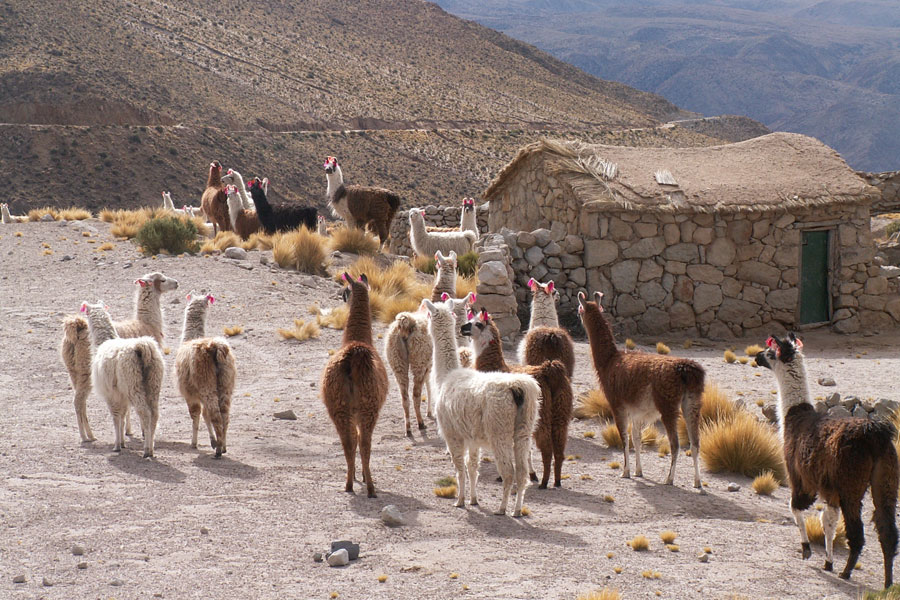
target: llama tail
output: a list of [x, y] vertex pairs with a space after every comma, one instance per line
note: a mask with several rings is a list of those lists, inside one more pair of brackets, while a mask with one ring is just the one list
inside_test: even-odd
[[227, 399], [229, 402], [233, 391], [235, 379], [235, 361], [233, 353], [231, 349], [227, 344], [221, 343], [214, 343], [209, 349], [210, 357], [215, 366], [217, 389], [217, 394], [220, 404]]
[[895, 518], [900, 470], [896, 451], [893, 442], [896, 431], [892, 424], [885, 421], [871, 423], [870, 429], [877, 429], [877, 433], [872, 442], [877, 440], [882, 450], [874, 466], [871, 477], [871, 489], [874, 507], [873, 519], [879, 538], [883, 553], [884, 565], [885, 588], [892, 586], [893, 561], [897, 552], [898, 532]]
[[60, 348], [61, 355], [70, 376], [74, 376], [77, 362], [79, 356], [89, 356], [90, 350], [90, 341], [88, 338], [88, 324], [85, 318], [74, 316], [68, 316], [63, 321], [63, 336]]
[[516, 384], [510, 387], [513, 401], [517, 407], [516, 412], [514, 430], [517, 438], [523, 435], [529, 439], [533, 432], [536, 424], [540, 404], [541, 392], [540, 387], [534, 379], [530, 378], [531, 380], [526, 383]]
[[687, 391], [703, 390], [705, 379], [705, 372], [702, 366], [695, 362], [690, 360], [679, 361], [675, 367]]

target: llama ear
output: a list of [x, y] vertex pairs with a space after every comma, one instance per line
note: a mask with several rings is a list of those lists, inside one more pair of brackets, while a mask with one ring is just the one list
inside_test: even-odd
[[80, 312], [84, 313], [88, 313], [89, 311], [88, 306], [86, 302], [83, 302], [80, 308]]
[[469, 292], [466, 297], [466, 303], [473, 306], [476, 301], [477, 297], [476, 293], [472, 292]]
[[595, 292], [594, 293], [594, 299], [598, 306], [602, 306], [601, 305], [602, 298], [604, 293], [597, 291]]
[[579, 304], [582, 304], [586, 301], [586, 297], [583, 291], [579, 291], [577, 295], [577, 298], [579, 302]]
[[443, 292], [441, 295], [441, 301], [445, 301], [450, 298], [449, 294], [447, 292]]
[[534, 278], [530, 278], [527, 284], [528, 288], [533, 290], [534, 287], [537, 282], [536, 281]]
[[455, 251], [451, 250], [449, 257], [451, 260], [455, 261], [457, 258], [457, 254]]
[[136, 280], [135, 280], [134, 284], [139, 285], [142, 287], [146, 287], [151, 283], [144, 279], [138, 279]]
[[347, 272], [344, 272], [341, 277], [343, 281], [348, 283], [352, 280]]
[[490, 322], [490, 316], [487, 310], [483, 307], [481, 309], [481, 318], [484, 323], [486, 323]]
[[546, 287], [546, 291], [547, 293], [552, 295], [555, 289], [555, 285], [553, 281], [550, 281]]
[[429, 316], [434, 312], [436, 311], [436, 307], [431, 301], [427, 299], [423, 299], [422, 304], [425, 304], [424, 305], [428, 311]]
[[210, 305], [214, 303], [215, 302], [215, 298], [210, 294], [209, 293], [206, 297], [207, 300]]
[[227, 172], [227, 175], [232, 175], [233, 173], [233, 169], [229, 169]]
[[419, 211], [422, 216], [424, 217], [426, 213], [425, 210], [421, 209]]
[[369, 287], [368, 280], [367, 276], [363, 273], [359, 275], [358, 281], [364, 284], [367, 288]]
[[475, 315], [473, 311], [470, 309], [468, 309], [466, 313], [467, 319], [468, 320], [470, 321], [474, 319]]
[[434, 259], [439, 262], [441, 262], [442, 258], [443, 258], [440, 251], [439, 250], [435, 252]]

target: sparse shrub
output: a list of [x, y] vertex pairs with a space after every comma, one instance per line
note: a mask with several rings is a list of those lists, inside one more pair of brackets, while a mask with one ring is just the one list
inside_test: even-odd
[[674, 543], [674, 542], [677, 537], [677, 533], [671, 530], [668, 530], [661, 532], [660, 537], [662, 541], [666, 544], [670, 544]]
[[691, 339], [686, 339], [683, 343], [683, 347], [684, 349], [688, 349], [692, 348], [693, 343]]
[[477, 273], [479, 255], [477, 252], [471, 251], [457, 257], [457, 271], [460, 276], [466, 277], [474, 279]]
[[631, 338], [627, 338], [625, 342], [625, 345], [626, 349], [630, 350], [634, 350], [636, 348], [636, 344]]
[[760, 352], [765, 349], [756, 344], [745, 347], [745, 354], [749, 357], [754, 357]]
[[418, 255], [413, 259], [412, 263], [415, 269], [420, 272], [433, 275], [436, 271], [436, 260], [434, 257], [418, 256]]
[[318, 338], [320, 334], [319, 324], [315, 321], [308, 321], [295, 319], [293, 329], [278, 329], [278, 333], [284, 340], [293, 339], [299, 341], [304, 341], [311, 338]]
[[650, 546], [649, 540], [646, 536], [642, 535], [638, 535], [628, 542], [628, 545], [635, 551], [645, 551], [649, 550]]
[[888, 224], [885, 229], [885, 233], [886, 237], [889, 237], [896, 233], [900, 230], [900, 219], [895, 219]]
[[436, 496], [443, 498], [455, 498], [457, 494], [457, 482], [455, 477], [450, 476], [446, 477], [442, 477], [435, 482], [434, 492]]
[[613, 461], [608, 464], [609, 468], [613, 469], [617, 469], [621, 467], [620, 463], [616, 461]]
[[457, 276], [456, 288], [457, 298], [463, 298], [471, 292], [475, 294], [477, 286], [477, 280], [473, 277], [467, 277], [460, 275]]
[[528, 507], [524, 505], [523, 504], [521, 511], [521, 515], [524, 516], [530, 516], [532, 513]]
[[753, 490], [759, 495], [770, 495], [780, 486], [774, 475], [771, 471], [767, 471], [753, 479], [752, 486]]
[[622, 448], [624, 447], [622, 438], [617, 427], [614, 423], [608, 423], [601, 432], [601, 435], [609, 448]]
[[344, 329], [349, 316], [349, 306], [342, 304], [330, 309], [320, 311], [316, 306], [316, 321], [319, 326], [327, 327], [340, 330]]
[[326, 246], [327, 240], [315, 232], [309, 231], [304, 225], [297, 229], [286, 233], [274, 235], [273, 258], [280, 267], [294, 269], [307, 274], [321, 275], [325, 273], [325, 261], [327, 253]]
[[743, 365], [748, 363], [750, 359], [747, 357], [740, 357], [737, 359], [739, 363]]
[[600, 389], [593, 389], [580, 396], [574, 410], [574, 416], [579, 419], [591, 418], [598, 417], [602, 419], [612, 419], [612, 411], [603, 391]]
[[642, 446], [652, 447], [656, 445], [661, 435], [655, 425], [648, 425], [641, 432], [641, 442]]
[[243, 326], [239, 325], [235, 325], [233, 326], [228, 326], [224, 327], [224, 334], [229, 337], [234, 337], [232, 336], [240, 335], [244, 330]]
[[724, 358], [725, 362], [731, 364], [735, 362], [737, 358], [734, 352], [730, 350], [726, 350], [724, 353]]
[[70, 207], [65, 209], [60, 210], [58, 214], [59, 218], [69, 221], [90, 219], [92, 216], [91, 212], [81, 208]]
[[583, 437], [588, 439], [592, 439], [596, 437], [596, 432], [592, 431], [587, 431], [583, 433]]
[[680, 547], [678, 545], [674, 544], [667, 544], [666, 547], [670, 552], [678, 552], [680, 551]]
[[377, 580], [379, 583], [383, 583], [387, 581], [388, 577], [386, 574], [382, 574], [378, 576]]
[[115, 248], [114, 244], [110, 243], [111, 242], [108, 242], [104, 243], [95, 250], [100, 251], [107, 251], [111, 250]]
[[48, 214], [52, 216], [54, 220], [59, 220], [59, 213], [56, 208], [48, 207], [43, 207], [39, 208], [33, 209], [27, 213], [28, 221], [40, 221], [44, 216]]
[[[603, 501], [609, 503], [613, 503], [615, 500], [613, 496], [608, 494], [607, 494], [603, 496]], [[612, 556], [608, 555], [608, 558], [612, 558]]]
[[661, 342], [657, 342], [656, 347], [657, 354], [666, 355], [670, 354], [670, 349], [668, 346]]
[[659, 439], [657, 446], [658, 454], [660, 457], [664, 457], [668, 456], [671, 452], [671, 448], [670, 443], [667, 436]]
[[414, 269], [404, 261], [395, 261], [386, 269], [381, 269], [371, 257], [361, 257], [347, 269], [349, 273], [354, 279], [364, 272], [367, 276], [370, 287], [370, 305], [374, 318], [389, 324], [399, 312], [417, 310], [422, 299], [431, 296], [431, 285], [417, 281]]
[[206, 241], [200, 249], [201, 253], [206, 254], [223, 251], [230, 247], [241, 247], [242, 243], [241, 237], [232, 231], [219, 231], [213, 239]]
[[186, 252], [197, 252], [197, 228], [190, 219], [167, 216], [146, 221], [139, 229], [135, 236], [135, 240], [145, 255], [155, 255], [163, 251], [176, 255]]
[[730, 420], [703, 423], [700, 436], [702, 441], [700, 452], [707, 469], [712, 472], [728, 472], [741, 474], [750, 477], [755, 477], [770, 470], [779, 481], [784, 481], [786, 473], [781, 442], [773, 428], [761, 422], [747, 412], [740, 411]]
[[[807, 516], [805, 520], [805, 527], [810, 543], [820, 545], [824, 545], [824, 530], [821, 518], [821, 512], [817, 514]], [[845, 525], [842, 516], [840, 516], [837, 525], [835, 533], [834, 545], [848, 548]]]
[[380, 245], [377, 239], [364, 229], [344, 226], [340, 226], [333, 229], [328, 240], [329, 248], [333, 251], [338, 251], [362, 255], [372, 255], [377, 254], [380, 250]]
[[577, 600], [621, 600], [621, 595], [617, 590], [604, 587], [602, 590], [597, 590], [589, 592], [585, 594], [580, 594], [577, 598]]

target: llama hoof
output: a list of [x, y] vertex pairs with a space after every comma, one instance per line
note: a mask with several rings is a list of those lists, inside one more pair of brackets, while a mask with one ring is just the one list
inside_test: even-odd
[[367, 494], [368, 498], [377, 498], [377, 494], [373, 491]]
[[561, 481], [557, 480], [556, 480], [554, 484], [554, 487], [558, 487], [557, 488], [561, 487]]
[[808, 543], [802, 543], [802, 558], [805, 560], [810, 558], [811, 554], [811, 550], [810, 543], [806, 542]]
[[470, 506], [478, 506], [479, 504], [477, 500], [473, 499], [474, 500], [470, 501]]
[[193, 443], [189, 446], [193, 449], [197, 449], [198, 448], [198, 444], [194, 443]]
[[503, 481], [502, 476], [498, 476], [496, 479], [497, 482], [501, 482]]
[[513, 517], [516, 518], [521, 518], [522, 516], [522, 515], [521, 511], [516, 511], [513, 513]]
[[122, 449], [121, 447], [114, 447], [112, 452], [119, 453], [123, 450]]
[[465, 505], [463, 501], [458, 501], [458, 502], [454, 504], [455, 507], [460, 508], [465, 508]]
[[419, 430], [425, 430], [427, 429], [427, 425], [424, 423], [419, 423], [418, 426]]
[[412, 438], [413, 437], [412, 433], [410, 429], [407, 429], [406, 431], [406, 435], [408, 438]]
[[219, 459], [222, 457], [223, 452], [221, 449], [217, 449], [215, 453], [214, 458]]
[[666, 480], [663, 485], [672, 486], [674, 485], [674, 481], [672, 480]]
[[620, 477], [627, 479], [631, 479], [631, 475], [627, 472], [623, 472], [622, 476]]
[[153, 454], [151, 452], [147, 451], [146, 450], [143, 454], [143, 458], [147, 459], [152, 458], [153, 458]]
[[825, 571], [832, 572], [833, 570], [833, 563], [830, 561], [825, 560], [824, 567], [823, 567]]
[[352, 483], [348, 483], [345, 487], [345, 492], [349, 493], [353, 493], [353, 485]]
[[531, 472], [530, 475], [530, 479], [532, 482], [536, 482], [539, 480], [535, 472]]
[[547, 489], [547, 484], [545, 483], [541, 483], [538, 487], [538, 489]]
[[839, 575], [840, 578], [845, 580], [849, 580], [851, 576], [851, 572], [846, 570]]
[[[504, 510], [499, 510], [492, 513], [496, 516], [504, 516], [506, 515], [506, 511]], [[520, 517], [520, 512], [519, 515]]]

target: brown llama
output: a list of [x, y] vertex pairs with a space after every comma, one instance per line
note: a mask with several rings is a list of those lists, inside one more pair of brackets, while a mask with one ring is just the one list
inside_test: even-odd
[[588, 336], [594, 365], [600, 384], [612, 410], [616, 426], [624, 443], [624, 464], [622, 477], [630, 479], [629, 450], [627, 432], [629, 421], [631, 425], [631, 442], [635, 450], [635, 477], [643, 477], [640, 458], [641, 430], [644, 424], [660, 418], [665, 428], [671, 449], [671, 465], [665, 484], [673, 485], [679, 446], [677, 424], [679, 413], [685, 417], [694, 467], [694, 487], [702, 490], [699, 472], [699, 426], [701, 401], [704, 388], [705, 370], [693, 360], [638, 352], [623, 353], [616, 346], [611, 327], [602, 314], [602, 293], [594, 292], [594, 301], [588, 302], [583, 292], [578, 293], [579, 308], [578, 312]]
[[567, 331], [559, 327], [556, 303], [559, 295], [552, 280], [546, 284], [542, 284], [531, 278], [528, 283], [532, 296], [531, 312], [529, 329], [519, 346], [519, 362], [529, 365], [540, 365], [546, 360], [560, 359], [566, 367], [568, 377], [572, 379], [574, 371], [574, 344], [571, 337]]
[[[539, 488], [546, 489], [548, 484], [552, 459], [554, 463], [554, 487], [561, 487], [561, 469], [564, 458], [569, 425], [573, 408], [573, 396], [571, 382], [567, 375], [565, 365], [559, 360], [545, 361], [539, 366], [522, 365], [509, 365], [505, 362], [499, 330], [484, 308], [479, 315], [462, 326], [463, 333], [472, 337], [475, 356], [475, 370], [485, 372], [499, 371], [527, 374], [533, 376], [541, 388], [541, 400], [537, 424], [534, 434], [535, 442], [542, 455], [543, 465], [543, 474]], [[531, 463], [529, 452], [529, 470], [532, 481], [538, 481]]]
[[246, 240], [253, 234], [258, 232], [260, 228], [260, 224], [256, 210], [250, 210], [242, 208], [242, 200], [238, 190], [235, 185], [227, 185], [226, 189], [228, 212], [232, 230], [244, 240]]
[[833, 542], [838, 520], [838, 510], [843, 516], [850, 553], [840, 578], [849, 580], [864, 544], [864, 534], [861, 512], [862, 499], [870, 486], [875, 511], [873, 519], [882, 548], [884, 567], [884, 588], [892, 586], [893, 561], [897, 551], [898, 533], [895, 517], [898, 487], [898, 459], [894, 444], [896, 430], [890, 422], [863, 418], [842, 418], [817, 413], [811, 402], [801, 342], [790, 332], [784, 340], [772, 335], [767, 342], [768, 349], [756, 355], [757, 364], [774, 371], [779, 391], [777, 416], [784, 443], [785, 458], [792, 493], [790, 505], [800, 531], [803, 560], [812, 555], [802, 513], [820, 496], [827, 506], [822, 515], [826, 554], [824, 570], [833, 570]]
[[222, 182], [222, 165], [215, 159], [210, 165], [206, 187], [201, 198], [201, 208], [209, 221], [214, 225], [214, 235], [218, 233], [218, 230], [227, 231], [231, 230], [231, 225], [229, 220], [226, 194]]
[[330, 208], [335, 217], [342, 218], [348, 226], [360, 228], [369, 227], [378, 234], [382, 246], [389, 237], [390, 226], [400, 204], [400, 197], [395, 193], [383, 188], [356, 185], [348, 186], [344, 184], [342, 171], [335, 157], [329, 156], [323, 165], [326, 173], [327, 183], [326, 197]]
[[342, 346], [329, 360], [323, 372], [321, 386], [323, 401], [340, 437], [347, 464], [346, 492], [353, 492], [356, 450], [358, 445], [368, 497], [376, 497], [375, 488], [369, 466], [373, 432], [388, 391], [387, 372], [379, 355], [373, 344], [368, 281], [363, 273], [356, 282], [345, 272], [342, 279], [348, 284], [344, 291], [344, 300], [349, 302], [349, 316], [344, 330]]

